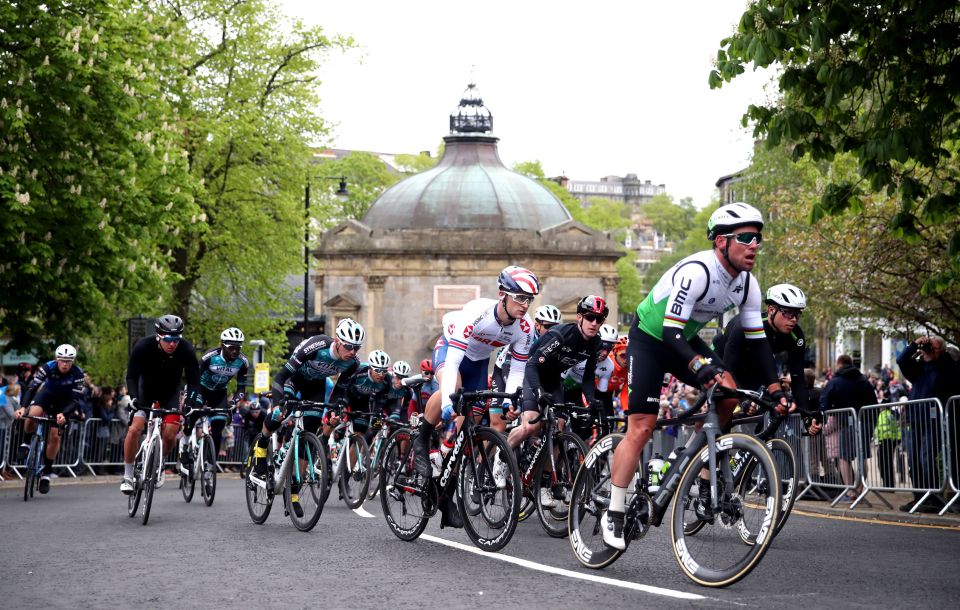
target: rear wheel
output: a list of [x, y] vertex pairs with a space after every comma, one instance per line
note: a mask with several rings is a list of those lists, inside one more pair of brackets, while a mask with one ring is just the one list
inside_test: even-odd
[[34, 489], [36, 485], [36, 478], [40, 461], [39, 435], [34, 434], [30, 443], [27, 457], [25, 465], [24, 490], [24, 502], [34, 495]]
[[[458, 485], [458, 498], [466, 533], [478, 548], [492, 552], [499, 551], [509, 542], [516, 528], [523, 488], [515, 457], [504, 436], [490, 428], [478, 427], [473, 430], [469, 455], [465, 452], [461, 461]], [[508, 469], [505, 487], [499, 488], [494, 479], [492, 470], [497, 450], [506, 462]]]
[[611, 473], [614, 452], [616, 447], [624, 438], [623, 433], [614, 433], [600, 439], [590, 449], [578, 471], [574, 482], [568, 517], [568, 531], [570, 545], [578, 561], [586, 567], [596, 569], [604, 568], [618, 559], [624, 551], [612, 548], [604, 544], [602, 537], [601, 519], [610, 505]]
[[[327, 462], [324, 449], [316, 436], [309, 432], [302, 432], [299, 436], [298, 445], [285, 491], [286, 506], [292, 523], [299, 531], [310, 531], [317, 524], [322, 512], [324, 495], [323, 491], [326, 487], [328, 478]], [[293, 491], [296, 489], [303, 516], [297, 516], [291, 505]]]
[[348, 455], [343, 456], [339, 481], [340, 490], [346, 504], [351, 509], [359, 508], [366, 498], [370, 483], [370, 470], [369, 465], [370, 461], [368, 445], [362, 435], [354, 433], [350, 438]]
[[134, 469], [134, 475], [133, 480], [134, 490], [128, 497], [128, 516], [132, 518], [136, 515], [143, 492], [143, 470], [144, 468], [142, 451], [136, 458]]
[[[554, 435], [553, 445], [556, 453], [554, 460], [556, 483], [551, 482], [553, 478], [546, 469], [550, 462], [550, 457], [546, 451], [542, 452], [534, 474], [533, 491], [537, 512], [544, 530], [552, 537], [560, 538], [568, 536], [567, 518], [575, 478], [587, 452], [585, 444], [577, 435], [567, 432], [562, 432]], [[553, 507], [545, 507], [541, 504], [540, 489], [544, 481], [545, 470], [551, 481], [549, 490], [557, 504]]]
[[161, 443], [158, 439], [154, 444], [153, 449], [150, 453], [145, 466], [144, 496], [143, 501], [142, 524], [146, 525], [149, 519], [152, 506], [152, 501], [156, 485], [158, 474], [158, 467], [163, 468]]
[[[778, 534], [783, 527], [792, 509], [795, 498], [796, 474], [797, 467], [794, 453], [788, 443], [781, 439], [776, 438], [767, 441], [765, 444], [773, 459], [780, 480], [781, 492], [781, 497], [774, 535]], [[756, 493], [759, 487], [768, 484], [763, 478], [763, 471], [756, 459], [751, 459], [745, 464], [738, 482], [738, 493], [743, 497]], [[739, 529], [743, 542], [747, 544], [754, 544], [756, 539], [756, 532], [751, 532], [745, 525]]]
[[[411, 434], [409, 429], [399, 428], [387, 439], [382, 450], [382, 467], [383, 473], [380, 480], [380, 498], [384, 516], [391, 531], [399, 538], [406, 541], [412, 541], [420, 536], [428, 523], [429, 517], [436, 509], [427, 494], [414, 488], [417, 478], [414, 472], [412, 455]], [[427, 480], [426, 485], [433, 484]]]
[[[197, 465], [196, 459], [194, 459], [190, 467], [190, 474], [180, 474], [180, 487], [184, 500], [188, 503], [190, 503], [195, 493], [196, 479], [196, 474], [195, 469]], [[182, 466], [182, 461], [177, 464], [178, 469]], [[192, 447], [188, 446], [187, 451], [192, 451]]]
[[[251, 465], [247, 470], [245, 481], [245, 494], [248, 511], [252, 521], [256, 524], [260, 525], [266, 521], [270, 513], [272, 507], [274, 496], [273, 492], [268, 492], [267, 482], [261, 481], [255, 476], [254, 469]], [[268, 456], [261, 459], [271, 460], [272, 458], [268, 451]], [[259, 440], [259, 436], [254, 441], [254, 445]], [[249, 453], [252, 461], [252, 449]], [[269, 473], [265, 476], [270, 477]]]
[[211, 439], [204, 437], [201, 442], [201, 451], [204, 457], [203, 462], [203, 471], [198, 473], [201, 483], [201, 493], [205, 503], [208, 507], [212, 505], [216, 493], [217, 477], [217, 465], [214, 444]]

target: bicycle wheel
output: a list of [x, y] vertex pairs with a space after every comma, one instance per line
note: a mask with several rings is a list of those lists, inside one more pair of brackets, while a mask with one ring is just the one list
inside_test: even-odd
[[436, 506], [425, 493], [419, 492], [412, 486], [416, 478], [413, 467], [412, 458], [411, 433], [408, 428], [398, 428], [387, 440], [384, 445], [382, 459], [383, 475], [380, 480], [380, 498], [384, 516], [390, 530], [401, 540], [410, 541], [414, 540], [422, 534], [432, 514], [436, 512]]
[[[510, 541], [518, 523], [518, 515], [523, 488], [515, 457], [504, 436], [491, 428], [479, 427], [474, 428], [470, 454], [465, 451], [461, 461], [457, 492], [466, 533], [478, 548], [492, 552], [500, 550]], [[498, 450], [502, 459], [506, 458], [508, 473], [506, 486], [500, 489], [494, 480], [492, 471], [495, 455]]]
[[146, 525], [149, 519], [152, 505], [152, 501], [157, 481], [157, 475], [158, 467], [163, 468], [161, 443], [158, 439], [154, 444], [146, 462], [145, 469], [144, 492], [142, 515], [142, 524]]
[[366, 500], [373, 500], [379, 492], [380, 484], [380, 479], [383, 473], [382, 466], [382, 451], [385, 444], [385, 439], [378, 436], [375, 440], [374, 447], [371, 448], [370, 467], [370, 478]]
[[[180, 473], [180, 487], [184, 500], [188, 503], [190, 503], [195, 493], [196, 479], [197, 474], [195, 470], [198, 462], [195, 455], [194, 460], [190, 467], [190, 473], [186, 474]], [[178, 472], [183, 462], [179, 462], [176, 465]], [[203, 439], [201, 438], [200, 442], [202, 448]], [[188, 451], [192, 451], [192, 447], [188, 447]]]
[[[772, 539], [780, 500], [780, 486], [773, 460], [766, 448], [755, 437], [734, 433], [717, 437], [717, 464], [729, 463], [738, 452], [748, 460], [756, 460], [760, 471], [759, 478], [774, 484], [759, 485], [742, 496], [734, 486], [726, 489], [721, 472], [717, 473], [719, 493], [717, 512], [695, 536], [688, 536], [684, 530], [684, 522], [690, 520], [689, 513], [695, 512], [695, 503], [686, 501], [687, 497], [679, 497], [674, 501], [671, 530], [674, 554], [681, 569], [691, 580], [704, 586], [723, 587], [739, 581], [755, 567], [766, 551]], [[681, 477], [678, 489], [687, 490], [696, 484], [701, 470], [708, 462], [710, 447], [705, 447], [688, 464]], [[742, 527], [757, 533], [754, 545], [743, 546], [739, 532]]]
[[532, 515], [536, 513], [536, 506], [531, 488], [531, 485], [526, 484], [526, 471], [529, 467], [529, 464], [525, 463], [522, 458], [524, 453], [527, 440], [518, 447], [514, 449], [514, 454], [518, 465], [518, 469], [521, 475], [521, 481], [524, 483], [523, 488], [523, 492], [518, 513], [518, 522], [523, 522]]
[[200, 451], [204, 454], [202, 471], [198, 473], [201, 483], [201, 494], [206, 506], [211, 506], [215, 497], [217, 481], [217, 467], [215, 446], [213, 442], [210, 438], [204, 437], [201, 441]]
[[610, 503], [611, 470], [615, 448], [625, 438], [623, 433], [614, 433], [598, 440], [587, 453], [574, 481], [568, 517], [568, 531], [570, 545], [578, 561], [586, 567], [596, 569], [604, 568], [618, 559], [625, 552], [606, 546], [603, 542], [602, 537], [601, 520]]
[[349, 453], [341, 461], [341, 471], [339, 481], [340, 491], [347, 506], [352, 509], [359, 508], [364, 502], [370, 485], [369, 448], [365, 440], [361, 434], [354, 433], [350, 438], [350, 446]]
[[[304, 532], [312, 530], [321, 516], [323, 506], [324, 490], [327, 484], [328, 472], [325, 452], [318, 438], [310, 432], [302, 432], [299, 437], [297, 452], [297, 459], [293, 460], [290, 476], [284, 489], [284, 500], [292, 523], [299, 530]], [[298, 517], [291, 505], [292, 495], [296, 489], [303, 515]]]
[[39, 435], [34, 434], [31, 440], [27, 457], [25, 464], [24, 489], [24, 501], [27, 501], [34, 496], [34, 490], [37, 482], [36, 480], [40, 459]]
[[[797, 468], [794, 454], [788, 443], [781, 439], [775, 438], [769, 440], [765, 443], [773, 459], [781, 484], [781, 497], [774, 535], [778, 534], [783, 527], [792, 509], [795, 499], [796, 472]], [[755, 493], [758, 487], [767, 484], [763, 479], [763, 472], [755, 459], [745, 463], [738, 481], [738, 493], [743, 497], [749, 494]], [[745, 524], [744, 527], [738, 528], [743, 542], [747, 544], [755, 544], [756, 532], [751, 532]]]
[[[247, 470], [245, 481], [245, 495], [247, 508], [252, 521], [259, 525], [264, 523], [267, 519], [271, 510], [274, 498], [274, 494], [268, 491], [268, 487], [267, 483], [256, 478], [252, 464]], [[262, 459], [273, 460], [272, 456], [268, 451], [268, 457]], [[260, 435], [253, 441], [256, 443]], [[251, 457], [253, 452], [250, 452]]]
[[136, 457], [134, 467], [134, 475], [133, 479], [134, 489], [132, 493], [128, 496], [128, 516], [132, 518], [136, 515], [143, 492], [143, 470], [144, 466], [143, 459], [143, 453], [141, 450]]
[[557, 538], [562, 538], [568, 535], [567, 517], [575, 478], [587, 452], [585, 444], [577, 435], [567, 432], [556, 433], [553, 442], [556, 451], [555, 464], [556, 483], [552, 484], [550, 490], [556, 502], [554, 507], [545, 507], [541, 504], [540, 491], [545, 469], [550, 463], [550, 457], [546, 451], [542, 452], [536, 468], [532, 487], [537, 511], [541, 524], [548, 535]]

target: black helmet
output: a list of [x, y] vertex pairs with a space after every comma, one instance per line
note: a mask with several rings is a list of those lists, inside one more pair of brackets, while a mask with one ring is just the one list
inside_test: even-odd
[[158, 318], [155, 326], [157, 334], [162, 335], [182, 335], [184, 328], [184, 324], [182, 319], [176, 315], [168, 314]]
[[609, 313], [609, 309], [604, 298], [596, 295], [587, 295], [580, 300], [577, 306], [577, 314], [595, 314], [605, 319]]

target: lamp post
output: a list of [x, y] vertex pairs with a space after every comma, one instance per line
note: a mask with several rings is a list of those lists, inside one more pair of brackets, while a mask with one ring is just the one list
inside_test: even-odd
[[[309, 247], [310, 231], [310, 218], [309, 214], [311, 187], [310, 178], [308, 177], [305, 188], [305, 214], [304, 259], [305, 269], [303, 291], [303, 339], [309, 336], [308, 326], [309, 314], [309, 291], [310, 253]], [[335, 194], [341, 200], [345, 198], [349, 195], [347, 188], [345, 176], [315, 176], [314, 179], [327, 180], [338, 180], [338, 188]]]

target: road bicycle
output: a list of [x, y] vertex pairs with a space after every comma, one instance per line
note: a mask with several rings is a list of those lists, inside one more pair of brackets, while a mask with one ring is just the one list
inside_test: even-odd
[[[147, 414], [146, 430], [134, 461], [133, 491], [128, 497], [128, 516], [132, 518], [136, 515], [142, 497], [143, 502], [142, 511], [142, 524], [146, 525], [149, 520], [154, 492], [163, 477], [164, 463], [161, 431], [164, 416], [175, 414], [179, 415], [179, 411], [158, 408], [159, 402], [154, 402], [152, 408], [139, 408]], [[133, 407], [132, 411], [139, 410]]]
[[354, 429], [354, 418], [369, 418], [372, 424], [373, 418], [380, 417], [380, 412], [353, 412], [343, 408], [343, 404], [324, 404], [331, 412], [340, 414], [340, 421], [332, 431], [327, 441], [332, 476], [329, 482], [330, 487], [337, 483], [343, 500], [350, 509], [357, 509], [362, 505], [367, 496], [371, 478], [370, 451], [363, 434], [357, 433]]
[[199, 478], [201, 485], [201, 494], [206, 506], [211, 506], [214, 500], [216, 489], [218, 465], [217, 466], [215, 444], [210, 434], [210, 415], [224, 414], [229, 413], [229, 409], [218, 409], [206, 407], [199, 409], [192, 409], [188, 414], [201, 414], [200, 418], [189, 433], [187, 450], [192, 459], [186, 468], [182, 462], [178, 465], [180, 476], [180, 488], [184, 499], [188, 504], [194, 496], [196, 483]]
[[[247, 508], [252, 521], [257, 524], [263, 524], [270, 514], [275, 494], [279, 491], [283, 496], [285, 514], [299, 531], [309, 531], [316, 525], [322, 512], [329, 476], [326, 454], [322, 444], [316, 435], [303, 429], [303, 411], [322, 407], [323, 403], [289, 400], [285, 406], [292, 412], [282, 421], [279, 430], [271, 435], [266, 459], [267, 471], [265, 478], [259, 478], [251, 467], [246, 476], [245, 493]], [[282, 433], [289, 436], [285, 442], [281, 442], [278, 436]]]
[[[409, 428], [400, 428], [389, 437], [384, 453], [385, 461], [380, 493], [384, 516], [392, 532], [399, 538], [408, 541], [418, 538], [445, 499], [456, 497], [467, 535], [478, 548], [491, 552], [500, 550], [509, 542], [516, 528], [522, 489], [522, 485], [515, 457], [504, 436], [491, 428], [477, 425], [471, 415], [471, 403], [492, 398], [510, 398], [518, 405], [519, 394], [488, 391], [466, 392], [459, 391], [451, 395], [457, 415], [466, 414], [454, 438], [453, 446], [442, 460], [438, 475], [424, 478], [413, 468], [412, 433]], [[493, 477], [493, 462], [497, 452], [507, 465], [507, 476], [504, 487], [498, 486]]]
[[49, 435], [47, 423], [59, 428], [63, 439], [64, 426], [57, 423], [55, 417], [32, 416], [24, 414], [21, 419], [35, 421], [37, 425], [32, 434], [26, 458], [24, 462], [25, 469], [24, 480], [24, 502], [33, 497], [39, 481], [43, 474], [45, 453]]
[[[773, 459], [764, 444], [752, 436], [740, 433], [721, 434], [714, 396], [720, 390], [722, 396], [751, 399], [749, 393], [713, 384], [694, 404], [674, 418], [658, 421], [658, 428], [693, 419], [704, 403], [709, 406], [706, 414], [696, 416], [704, 422], [702, 428], [680, 452], [660, 481], [659, 489], [651, 496], [648, 492], [647, 477], [636, 475], [628, 496], [624, 526], [624, 539], [628, 548], [632, 541], [641, 539], [652, 526], [659, 526], [673, 501], [670, 519], [672, 546], [679, 567], [688, 578], [704, 586], [721, 587], [735, 583], [747, 575], [763, 557], [771, 542], [781, 500], [781, 486]], [[602, 438], [589, 452], [576, 477], [568, 522], [570, 543], [577, 560], [586, 567], [602, 568], [611, 564], [626, 551], [605, 546], [602, 540], [602, 518], [609, 506], [611, 470], [614, 450], [624, 437], [621, 433]], [[709, 519], [703, 520], [695, 514], [700, 495], [692, 496], [688, 491], [699, 488], [698, 478], [705, 467], [709, 475]], [[736, 486], [731, 465], [739, 454], [747, 463], [756, 460], [755, 484]], [[744, 529], [753, 535], [753, 544], [742, 543]], [[703, 523], [692, 533], [688, 533], [697, 520]]]
[[372, 500], [379, 494], [380, 481], [383, 471], [383, 458], [386, 442], [392, 432], [399, 428], [407, 426], [398, 420], [389, 418], [379, 417], [371, 420], [371, 426], [377, 430], [369, 444], [370, 450], [370, 460], [369, 464], [370, 474], [370, 482], [366, 500]]

